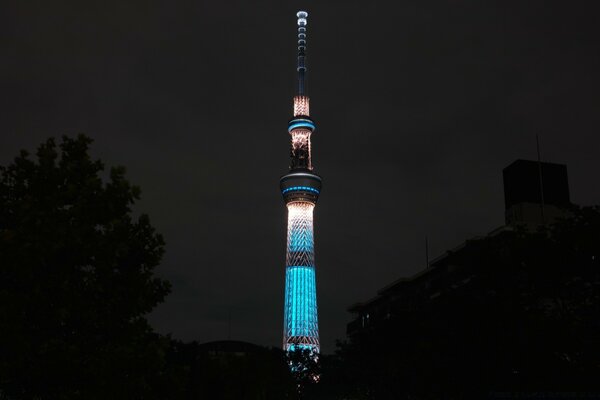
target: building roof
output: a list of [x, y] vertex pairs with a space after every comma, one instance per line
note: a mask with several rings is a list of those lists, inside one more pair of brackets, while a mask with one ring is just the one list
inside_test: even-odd
[[355, 303], [348, 307], [347, 311], [351, 313], [359, 313], [364, 307], [376, 305], [379, 302], [384, 300], [387, 295], [401, 287], [410, 285], [431, 274], [439, 271], [440, 266], [446, 265], [449, 256], [454, 255], [462, 251], [469, 242], [482, 239], [488, 237], [493, 237], [501, 233], [514, 229], [509, 226], [501, 226], [482, 236], [476, 236], [471, 238], [442, 254], [431, 261], [428, 268], [420, 271], [409, 277], [402, 277], [398, 279], [378, 290], [376, 296], [364, 302]]

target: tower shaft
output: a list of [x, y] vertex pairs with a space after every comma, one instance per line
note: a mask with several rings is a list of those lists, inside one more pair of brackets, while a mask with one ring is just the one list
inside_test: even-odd
[[315, 354], [320, 352], [317, 307], [313, 217], [313, 212], [321, 190], [321, 178], [313, 172], [311, 153], [311, 136], [316, 127], [310, 116], [309, 99], [306, 93], [306, 35], [307, 13], [301, 11], [297, 13], [298, 21], [298, 82], [297, 93], [294, 99], [293, 117], [287, 126], [291, 141], [291, 160], [289, 173], [281, 178], [280, 186], [288, 212], [284, 319], [283, 348], [287, 351], [306, 349]]

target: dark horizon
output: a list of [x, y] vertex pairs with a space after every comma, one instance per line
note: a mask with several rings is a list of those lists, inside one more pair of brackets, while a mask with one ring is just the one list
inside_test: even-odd
[[502, 169], [517, 159], [536, 160], [536, 133], [540, 139], [542, 160], [568, 165], [571, 202], [583, 205], [600, 204], [599, 157], [600, 56], [595, 41], [600, 32], [590, 7], [538, 1], [519, 4], [496, 2], [370, 4], [308, 2], [284, 4], [269, 2], [202, 5], [192, 1], [153, 7], [139, 1], [123, 4], [60, 2], [32, 7], [16, 2], [0, 6], [6, 21], [1, 29], [6, 58], [2, 66], [3, 101], [0, 116], [0, 165], [7, 165], [23, 148], [32, 152], [46, 138], [83, 132], [95, 139], [91, 152], [109, 166], [125, 165], [128, 179], [143, 190], [135, 212], [144, 212], [167, 241], [166, 254], [157, 274], [173, 283], [172, 293], [149, 317], [157, 331], [185, 341], [204, 342], [229, 338], [280, 347], [282, 337], [286, 214], [277, 183], [289, 165], [289, 139], [285, 124], [291, 116], [295, 71], [295, 11], [306, 8], [310, 14], [308, 92], [317, 129], [313, 137], [315, 171], [324, 178], [324, 187], [314, 215], [320, 335], [323, 352], [333, 352], [335, 339], [344, 339], [348, 305], [370, 298], [380, 288], [402, 276], [409, 276], [425, 267], [425, 235], [432, 258], [471, 237], [484, 234], [504, 223]]

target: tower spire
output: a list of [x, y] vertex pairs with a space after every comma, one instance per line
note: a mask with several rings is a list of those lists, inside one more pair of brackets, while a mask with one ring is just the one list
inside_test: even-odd
[[306, 29], [308, 13], [305, 11], [300, 11], [295, 15], [297, 16], [298, 34], [298, 43], [297, 50], [298, 48], [297, 63], [298, 81], [298, 85], [297, 96], [305, 96], [306, 86], [305, 82], [306, 78], [306, 49], [307, 27]]
[[300, 11], [296, 14], [298, 27], [297, 50], [298, 50], [297, 59], [298, 88], [293, 100], [294, 104], [293, 117], [288, 126], [288, 131], [292, 137], [291, 160], [290, 169], [294, 170], [297, 169], [312, 170], [311, 151], [311, 135], [315, 128], [315, 124], [309, 116], [309, 99], [306, 93], [306, 30], [308, 13], [305, 11]]

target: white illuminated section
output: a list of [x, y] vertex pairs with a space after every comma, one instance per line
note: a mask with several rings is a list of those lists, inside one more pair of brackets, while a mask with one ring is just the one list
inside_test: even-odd
[[314, 266], [314, 250], [313, 216], [314, 204], [307, 202], [292, 202], [287, 205], [288, 211], [288, 228], [287, 253], [286, 262], [287, 266]]
[[294, 149], [294, 150], [302, 148], [306, 146], [307, 147], [309, 143], [311, 134], [312, 133], [308, 130], [304, 129], [296, 129], [291, 132], [292, 140], [292, 145]]
[[[308, 169], [312, 170], [311, 153], [311, 131], [307, 129], [297, 128], [290, 132], [292, 144], [292, 149], [295, 154], [299, 151], [305, 152], [308, 156]], [[309, 99], [307, 96], [294, 96], [294, 108], [293, 113], [294, 117], [303, 116], [310, 116]]]
[[294, 99], [294, 106], [293, 113], [294, 117], [301, 116], [308, 116], [310, 115], [309, 104], [309, 98], [306, 96], [295, 96]]

